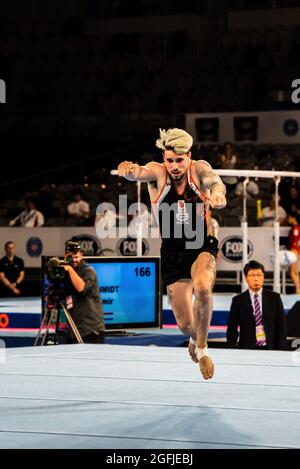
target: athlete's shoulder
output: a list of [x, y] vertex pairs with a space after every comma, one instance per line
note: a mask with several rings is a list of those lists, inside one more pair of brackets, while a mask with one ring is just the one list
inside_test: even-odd
[[205, 160], [193, 160], [192, 159], [191, 164], [195, 169], [197, 171], [203, 171], [212, 170], [212, 168], [210, 164]]
[[144, 166], [152, 170], [160, 172], [165, 172], [165, 167], [163, 163], [155, 162], [156, 161], [151, 161]]
[[167, 172], [164, 164], [163, 163], [155, 162], [150, 162], [145, 165], [148, 169], [154, 173], [156, 177], [156, 181], [159, 185], [163, 184], [166, 178]]

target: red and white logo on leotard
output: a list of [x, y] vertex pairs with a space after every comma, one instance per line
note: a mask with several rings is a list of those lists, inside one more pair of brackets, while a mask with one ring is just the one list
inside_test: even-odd
[[189, 223], [188, 218], [189, 220], [189, 215], [187, 212], [185, 202], [184, 200], [178, 200], [176, 218], [176, 222], [179, 224], [183, 224]]

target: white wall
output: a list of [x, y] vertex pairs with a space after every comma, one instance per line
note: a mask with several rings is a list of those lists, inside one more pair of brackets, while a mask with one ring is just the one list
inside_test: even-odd
[[[9, 240], [13, 240], [16, 244], [17, 248], [17, 255], [23, 258], [27, 267], [39, 267], [41, 264], [41, 255], [52, 256], [59, 256], [64, 254], [64, 242], [74, 236], [83, 235], [88, 236], [91, 238], [86, 240], [85, 246], [89, 248], [93, 247], [95, 250], [94, 255], [99, 254], [100, 249], [108, 248], [114, 251], [109, 255], [119, 255], [118, 246], [121, 242], [119, 238], [107, 239], [98, 240], [94, 227], [73, 228], [71, 227], [66, 228], [62, 227], [58, 228], [19, 228], [0, 228], [0, 243], [2, 252], [4, 243]], [[219, 240], [220, 242], [220, 251], [217, 266], [219, 270], [232, 271], [241, 270], [242, 266], [241, 261], [230, 261], [226, 256], [233, 257], [241, 255], [241, 239], [232, 239], [241, 236], [241, 227], [230, 227], [228, 228], [220, 228]], [[263, 263], [267, 271], [273, 271], [273, 266], [269, 256], [273, 250], [273, 233], [273, 228], [252, 227], [248, 228], [249, 238], [249, 245], [251, 249], [250, 259], [255, 259]], [[160, 255], [160, 239], [148, 239], [144, 241], [147, 248], [147, 255]], [[124, 246], [128, 253], [134, 254], [135, 243], [128, 243]], [[42, 250], [39, 256], [36, 257], [31, 254], [37, 253], [36, 248], [42, 242]], [[281, 236], [287, 236], [289, 228], [284, 226], [281, 230]], [[30, 253], [30, 243], [32, 247]], [[225, 254], [222, 253], [222, 247]], [[5, 255], [3, 251], [1, 255]]]
[[[289, 111], [250, 112], [212, 113], [194, 113], [186, 114], [186, 130], [193, 136], [194, 140], [197, 140], [197, 135], [195, 123], [196, 118], [219, 118], [219, 143], [222, 143], [226, 141], [234, 142], [234, 127], [233, 123], [235, 117], [245, 117], [258, 116], [258, 130], [257, 141], [250, 143], [269, 143], [273, 144], [288, 143], [300, 143], [300, 111], [294, 111]], [[284, 133], [283, 128], [283, 124], [288, 119], [293, 119], [297, 121], [299, 129], [295, 136], [289, 136]], [[295, 89], [291, 88], [291, 95], [294, 90]], [[245, 143], [248, 141], [243, 141], [241, 143]]]

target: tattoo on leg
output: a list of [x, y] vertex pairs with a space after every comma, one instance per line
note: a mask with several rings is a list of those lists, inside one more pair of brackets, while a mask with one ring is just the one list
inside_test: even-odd
[[210, 255], [209, 260], [206, 266], [206, 268], [210, 271], [216, 272], [215, 271], [216, 265], [216, 261], [214, 257], [215, 256]]
[[167, 291], [170, 304], [172, 304], [172, 303], [174, 296], [174, 295], [170, 286], [167, 286]]

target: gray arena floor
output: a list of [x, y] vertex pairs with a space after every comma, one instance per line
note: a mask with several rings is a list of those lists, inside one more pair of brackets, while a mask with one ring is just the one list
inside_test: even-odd
[[215, 378], [208, 382], [203, 380], [197, 366], [190, 360], [186, 348], [106, 345], [83, 345], [32, 347], [2, 350], [0, 365], [0, 448], [7, 448], [185, 448], [300, 448], [300, 362], [299, 356], [293, 361], [291, 352], [251, 351], [212, 349], [211, 353], [215, 361]]

